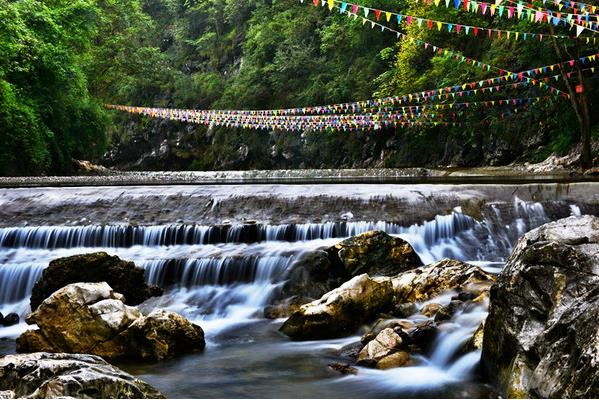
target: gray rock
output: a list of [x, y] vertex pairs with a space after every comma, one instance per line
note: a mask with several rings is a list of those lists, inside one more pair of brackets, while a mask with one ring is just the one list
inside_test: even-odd
[[0, 320], [1, 320], [0, 324], [4, 326], [12, 326], [17, 324], [20, 322], [20, 318], [18, 314], [14, 313], [9, 313], [11, 314], [7, 314], [4, 318], [1, 318], [1, 313], [0, 316]]
[[310, 297], [316, 299], [336, 288], [353, 277], [366, 273], [370, 276], [389, 276], [421, 266], [422, 262], [410, 244], [399, 238], [393, 237], [381, 231], [371, 231], [347, 239], [325, 250], [318, 250], [306, 254], [293, 265], [290, 272], [286, 283], [276, 297], [281, 305], [287, 303], [292, 296]]
[[0, 398], [111, 398], [166, 398], [163, 394], [148, 384], [107, 363], [101, 357], [86, 355], [35, 353], [24, 355], [10, 355], [0, 358]]
[[495, 277], [476, 266], [471, 265], [455, 260], [445, 259], [436, 263], [402, 273], [392, 279], [397, 301], [401, 303], [408, 303], [425, 301], [449, 290], [457, 290], [470, 292], [478, 296], [495, 282]]
[[599, 398], [599, 336], [597, 326], [599, 319], [599, 217], [584, 216], [569, 218], [545, 225], [526, 234], [519, 242], [495, 285], [491, 289], [489, 315], [485, 324], [482, 357], [482, 366], [488, 377], [499, 385], [504, 395], [511, 397], [576, 398]]
[[351, 334], [364, 322], [374, 318], [378, 313], [390, 307], [393, 299], [393, 291], [390, 278], [371, 279], [368, 275], [364, 274], [354, 278], [332, 291], [326, 294], [320, 299], [304, 305], [287, 320], [281, 328], [281, 332], [294, 339], [303, 340], [329, 338], [345, 336]]
[[34, 285], [31, 298], [31, 310], [35, 311], [42, 302], [56, 291], [69, 284], [83, 282], [107, 282], [115, 291], [124, 295], [126, 304], [134, 306], [153, 296], [158, 296], [162, 294], [162, 289], [147, 286], [144, 276], [145, 272], [142, 268], [137, 268], [133, 262], [125, 261], [116, 256], [111, 256], [104, 252], [89, 254], [77, 255], [58, 259], [51, 261], [49, 267], [45, 269], [42, 276]]
[[410, 244], [400, 238], [391, 236], [381, 231], [371, 231], [363, 234], [352, 237], [332, 247], [329, 251], [337, 256], [350, 276], [354, 276], [365, 273], [371, 276], [390, 276], [422, 266], [422, 262], [417, 254]]

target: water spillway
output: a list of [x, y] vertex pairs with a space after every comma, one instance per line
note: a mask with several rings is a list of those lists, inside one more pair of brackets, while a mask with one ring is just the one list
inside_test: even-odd
[[[47, 226], [15, 228], [0, 228], [0, 247], [17, 247], [49, 249], [81, 247], [112, 247], [159, 246], [230, 243], [256, 243], [266, 241], [285, 241], [292, 242], [325, 239], [345, 238], [372, 230], [380, 230], [392, 234], [408, 233], [408, 229], [398, 224], [380, 221], [378, 222], [339, 222], [267, 225], [261, 224], [221, 225], [214, 226], [200, 225], [125, 226], [98, 226], [94, 225], [66, 227]], [[431, 244], [441, 237], [448, 238], [474, 226], [474, 219], [462, 214], [454, 214], [447, 216], [437, 216], [435, 221], [425, 223], [422, 229], [426, 243]], [[412, 230], [421, 228], [416, 225]]]
[[[240, 397], [244, 392], [214, 391], [214, 382], [221, 382], [224, 388], [244, 387], [255, 396], [272, 397], [275, 386], [279, 396], [294, 397], [294, 384], [284, 371], [293, 371], [314, 384], [300, 389], [308, 397], [364, 396], [377, 397], [387, 392], [362, 392], [364, 383], [388, 390], [391, 398], [406, 389], [420, 391], [416, 376], [435, 376], [445, 384], [454, 384], [468, 380], [478, 360], [476, 353], [457, 358], [459, 344], [472, 334], [486, 313], [486, 309], [474, 310], [458, 318], [458, 323], [439, 337], [432, 352], [423, 356], [420, 366], [404, 371], [411, 378], [396, 380], [404, 383], [392, 385], [394, 372], [361, 370], [356, 378], [333, 379], [321, 371], [323, 360], [355, 338], [315, 343], [290, 343], [276, 333], [280, 322], [264, 321], [263, 311], [296, 263], [315, 250], [326, 248], [350, 236], [373, 230], [381, 230], [410, 242], [426, 264], [448, 257], [475, 263], [492, 272], [498, 272], [520, 236], [531, 229], [558, 218], [597, 211], [596, 205], [573, 190], [563, 194], [514, 196], [514, 188], [501, 189], [501, 195], [474, 202], [483, 191], [479, 188], [445, 189], [437, 196], [435, 188], [357, 187], [354, 191], [344, 186], [321, 188], [258, 188], [252, 198], [249, 188], [240, 188], [240, 193], [225, 195], [225, 189], [166, 188], [161, 198], [153, 189], [81, 188], [24, 190], [20, 194], [0, 191], [0, 213], [7, 217], [0, 220], [0, 312], [27, 315], [31, 288], [51, 260], [72, 255], [102, 251], [133, 261], [146, 271], [146, 281], [165, 288], [165, 295], [143, 304], [146, 310], [159, 307], [179, 312], [202, 326], [207, 334], [208, 350], [201, 358], [150, 367], [129, 366], [130, 370], [151, 382], [158, 382], [165, 391], [182, 397]], [[182, 379], [190, 369], [206, 376], [206, 391]], [[0, 328], [0, 336], [14, 337], [24, 329], [23, 325], [17, 328]], [[238, 372], [231, 364], [234, 356], [253, 366], [251, 372], [240, 364]], [[214, 372], [198, 364], [203, 357], [209, 357]], [[273, 379], [269, 386], [259, 383], [266, 374]], [[229, 372], [236, 376], [236, 382], [222, 381]], [[73, 218], [72, 210], [79, 210], [78, 218]]]
[[[0, 270], [0, 311], [27, 313], [26, 303], [33, 285], [51, 260], [76, 254], [104, 251], [132, 261], [146, 270], [146, 278], [149, 283], [171, 289], [200, 291], [207, 286], [213, 295], [217, 287], [222, 299], [227, 291], [244, 307], [253, 301], [254, 312], [257, 316], [268, 299], [268, 293], [283, 282], [295, 262], [308, 252], [333, 245], [342, 239], [372, 230], [380, 230], [403, 238], [411, 243], [425, 263], [431, 263], [447, 257], [474, 262], [500, 263], [504, 261], [518, 237], [525, 232], [550, 220], [541, 203], [528, 203], [516, 198], [508, 208], [491, 204], [489, 215], [480, 221], [463, 213], [459, 207], [444, 215], [438, 215], [432, 220], [407, 226], [394, 222], [345, 221], [272, 225], [268, 224], [193, 225], [179, 224], [148, 226], [106, 225], [0, 227], [0, 260], [3, 264]], [[256, 285], [255, 289], [264, 295], [258, 303], [254, 297], [240, 295], [239, 285]], [[224, 315], [224, 310], [210, 308], [220, 316]], [[204, 310], [200, 306], [193, 316], [201, 315]], [[224, 303], [230, 307], [232, 300], [228, 299]]]

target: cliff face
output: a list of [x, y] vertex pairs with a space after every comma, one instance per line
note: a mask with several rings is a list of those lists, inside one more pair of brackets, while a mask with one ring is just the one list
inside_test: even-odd
[[320, 132], [299, 134], [295, 133], [222, 129], [215, 129], [166, 121], [137, 121], [129, 121], [123, 125], [124, 135], [113, 141], [111, 149], [104, 157], [103, 165], [126, 170], [235, 170], [258, 169], [325, 168], [422, 167], [446, 166], [467, 167], [487, 165], [505, 165], [515, 161], [528, 160], [538, 157], [540, 148], [547, 143], [547, 137], [541, 133], [530, 134], [518, 140], [511, 140], [490, 136], [468, 141], [452, 134], [444, 128], [430, 129], [418, 135], [402, 129], [356, 133], [334, 133]]

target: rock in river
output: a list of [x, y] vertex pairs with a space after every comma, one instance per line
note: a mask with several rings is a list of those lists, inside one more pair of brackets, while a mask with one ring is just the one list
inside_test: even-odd
[[282, 332], [293, 339], [300, 340], [321, 339], [345, 336], [354, 332], [364, 322], [373, 319], [379, 312], [389, 308], [392, 302], [394, 293], [390, 278], [370, 278], [366, 273], [352, 279], [325, 295], [319, 300], [301, 306], [281, 327]]
[[17, 351], [22, 352], [41, 352], [95, 354], [109, 359], [124, 358], [158, 360], [186, 353], [190, 353], [203, 350], [205, 343], [202, 329], [175, 313], [158, 310], [144, 317], [138, 309], [124, 304], [122, 295], [114, 292], [106, 282], [100, 283], [80, 283], [68, 285], [56, 292], [42, 303], [35, 312], [29, 315], [26, 321], [31, 324], [37, 324], [39, 329], [26, 331], [17, 339]]
[[569, 218], [545, 225], [526, 234], [519, 242], [491, 291], [489, 315], [485, 323], [482, 358], [482, 367], [489, 379], [496, 381], [505, 395], [511, 397], [569, 398], [599, 398], [599, 217], [584, 216]]
[[357, 362], [360, 364], [367, 364], [376, 363], [385, 357], [397, 352], [402, 343], [402, 338], [390, 328], [386, 328], [381, 331], [373, 340], [369, 341], [359, 353]]
[[346, 271], [350, 276], [354, 276], [365, 273], [371, 276], [391, 276], [421, 266], [422, 262], [417, 254], [410, 244], [400, 238], [391, 236], [381, 231], [371, 231], [350, 238], [343, 241], [328, 250], [335, 253], [344, 266]]
[[292, 298], [305, 297], [317, 299], [354, 277], [365, 273], [372, 277], [377, 276], [391, 276], [421, 266], [422, 262], [410, 244], [403, 240], [380, 231], [371, 231], [347, 239], [327, 249], [314, 251], [304, 255], [294, 264], [285, 284], [275, 297], [277, 304], [266, 309], [265, 315], [280, 316], [292, 311], [287, 305]]
[[107, 363], [101, 357], [85, 355], [38, 353], [23, 355], [10, 355], [0, 358], [0, 397], [5, 398], [155, 398], [164, 398], [164, 395], [148, 384]]
[[445, 259], [436, 263], [402, 273], [393, 278], [393, 284], [396, 295], [396, 301], [399, 303], [409, 303], [425, 301], [449, 290], [456, 290], [470, 292], [478, 295], [493, 284], [495, 280], [494, 276], [487, 273], [477, 266], [470, 265], [456, 260]]
[[0, 325], [5, 326], [12, 326], [17, 324], [20, 322], [20, 318], [18, 314], [14, 313], [9, 313], [8, 315], [4, 316], [0, 313]]
[[86, 254], [57, 259], [50, 262], [49, 267], [45, 269], [41, 277], [34, 285], [31, 298], [31, 310], [35, 310], [42, 302], [56, 291], [68, 284], [82, 282], [106, 282], [117, 292], [123, 294], [125, 303], [129, 305], [138, 305], [150, 297], [162, 294], [161, 289], [147, 286], [144, 277], [145, 271], [141, 268], [137, 268], [133, 262], [123, 261], [118, 257], [102, 252], [90, 254]]

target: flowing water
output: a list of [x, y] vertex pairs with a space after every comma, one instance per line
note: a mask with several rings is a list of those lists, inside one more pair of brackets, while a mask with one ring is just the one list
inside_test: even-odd
[[[529, 230], [558, 217], [580, 214], [586, 205], [564, 200], [548, 214], [545, 203], [524, 201], [514, 195], [509, 202], [486, 202], [478, 220], [465, 214], [459, 201], [448, 212], [444, 203], [434, 218], [411, 224], [388, 221], [354, 221], [352, 209], [330, 222], [322, 221], [322, 215], [312, 215], [310, 219], [323, 222], [255, 223], [190, 224], [181, 216], [181, 222], [137, 225], [125, 223], [115, 215], [111, 224], [90, 224], [86, 219], [75, 224], [49, 213], [45, 224], [29, 226], [27, 221], [0, 228], [0, 313], [16, 312], [23, 317], [29, 312], [29, 297], [33, 286], [51, 259], [102, 250], [133, 262], [146, 270], [147, 282], [166, 288], [165, 295], [143, 304], [144, 311], [159, 307], [178, 312], [202, 326], [206, 333], [207, 347], [204, 353], [156, 364], [127, 364], [122, 367], [151, 383], [171, 397], [473, 397], [486, 396], [487, 388], [477, 383], [476, 369], [480, 353], [462, 354], [461, 347], [472, 335], [486, 315], [487, 305], [461, 311], [450, 321], [440, 326], [440, 333], [430, 352], [419, 356], [417, 365], [388, 371], [361, 369], [356, 376], [341, 377], [326, 367], [329, 362], [350, 362], [342, 348], [360, 341], [359, 337], [313, 342], [291, 342], [276, 331], [282, 322], [263, 319], [263, 311], [296, 262], [313, 250], [328, 247], [349, 236], [376, 229], [401, 237], [410, 242], [425, 263], [432, 263], [446, 257], [472, 262], [493, 273], [498, 273], [519, 237]], [[40, 189], [38, 197], [48, 198], [66, 208], [85, 201], [70, 189], [47, 191]], [[24, 323], [10, 328], [0, 328], [0, 337], [14, 338], [27, 327]], [[106, 188], [105, 200], [118, 204], [119, 198]], [[450, 293], [431, 301], [449, 303]], [[409, 319], [419, 322], [425, 318], [417, 313]], [[365, 202], [365, 189], [359, 191], [360, 201]], [[94, 196], [102, 196], [100, 189], [94, 189]], [[11, 342], [0, 349], [11, 350]], [[0, 198], [14, 196], [0, 193]]]

